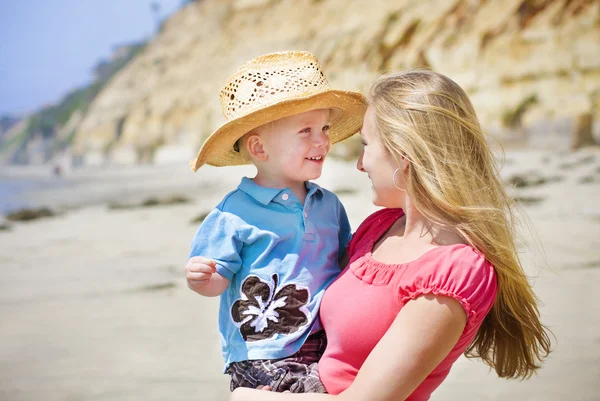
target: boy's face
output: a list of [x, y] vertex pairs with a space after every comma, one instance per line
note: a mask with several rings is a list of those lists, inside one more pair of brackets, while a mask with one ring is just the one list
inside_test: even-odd
[[285, 181], [301, 182], [318, 178], [321, 174], [323, 163], [330, 149], [329, 127], [330, 121], [330, 111], [326, 109], [318, 109], [276, 120], [259, 133], [268, 159], [263, 165], [269, 170], [269, 175], [276, 176]]

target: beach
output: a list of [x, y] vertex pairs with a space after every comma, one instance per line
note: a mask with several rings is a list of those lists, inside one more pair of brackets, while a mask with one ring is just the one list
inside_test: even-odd
[[[198, 223], [193, 221], [209, 211], [253, 169], [249, 167], [204, 168], [193, 175], [186, 163], [159, 166], [97, 167], [71, 171], [54, 178], [48, 168], [1, 167], [0, 182], [13, 193], [2, 192], [1, 211], [8, 212], [23, 206], [51, 208], [56, 215], [27, 222], [6, 222], [9, 228], [0, 232], [0, 315], [3, 321], [0, 333], [0, 400], [22, 401], [179, 400], [228, 400], [228, 378], [223, 374], [217, 323], [218, 298], [203, 298], [187, 288], [183, 270]], [[600, 401], [600, 303], [595, 292], [600, 284], [600, 148], [588, 148], [573, 152], [518, 149], [507, 151], [501, 175], [511, 186], [510, 194], [519, 200], [539, 241], [524, 226], [520, 227], [529, 246], [519, 242], [526, 271], [542, 304], [542, 320], [555, 333], [554, 351], [537, 375], [524, 382], [500, 379], [478, 360], [459, 359], [448, 378], [433, 395], [431, 401], [565, 401]], [[370, 184], [366, 175], [356, 170], [354, 163], [328, 159], [319, 184], [337, 193], [346, 207], [353, 230], [378, 207], [372, 206]]]

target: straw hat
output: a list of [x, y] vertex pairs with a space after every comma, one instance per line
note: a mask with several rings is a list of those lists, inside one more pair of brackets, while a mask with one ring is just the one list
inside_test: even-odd
[[269, 54], [255, 58], [245, 63], [227, 81], [220, 94], [221, 109], [227, 121], [207, 138], [195, 159], [190, 162], [191, 170], [196, 171], [204, 164], [216, 166], [228, 166], [245, 164], [249, 162], [233, 147], [237, 140], [247, 133], [265, 124], [282, 118], [316, 109], [339, 109], [338, 118], [332, 122], [329, 132], [332, 144], [340, 141], [356, 133], [361, 128], [366, 106], [365, 97], [359, 93], [331, 89], [322, 71], [318, 60], [310, 52], [296, 51]]

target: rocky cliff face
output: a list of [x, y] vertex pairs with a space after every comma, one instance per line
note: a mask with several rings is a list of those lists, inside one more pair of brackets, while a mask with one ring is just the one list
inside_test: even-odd
[[407, 0], [357, 0], [350, 2], [338, 0], [202, 0], [190, 4], [167, 21], [162, 31], [129, 66], [117, 74], [96, 99], [78, 129], [75, 151], [87, 155], [88, 162], [101, 162], [107, 158], [122, 162], [192, 157], [204, 137], [223, 121], [218, 102], [218, 92], [226, 79], [245, 60], [263, 53], [291, 49], [310, 50], [320, 59], [331, 84], [339, 88], [365, 90], [379, 72], [427, 67], [450, 76], [468, 91], [486, 131], [504, 138], [527, 137], [529, 142], [559, 147], [577, 146], [590, 140], [593, 134], [600, 136], [600, 2], [596, 0], [442, 0], [417, 1]]

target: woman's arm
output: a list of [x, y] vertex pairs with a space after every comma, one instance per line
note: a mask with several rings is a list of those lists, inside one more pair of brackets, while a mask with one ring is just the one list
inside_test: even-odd
[[450, 352], [462, 334], [467, 321], [467, 316], [461, 304], [453, 298], [430, 295], [425, 295], [407, 303], [402, 309], [389, 329], [373, 350], [361, 368], [354, 382], [343, 394], [344, 398], [357, 401], [362, 400], [378, 401], [405, 400], [431, 372]]
[[396, 401], [406, 399], [438, 364], [448, 355], [460, 337], [467, 322], [467, 317], [461, 304], [453, 298], [430, 295], [425, 295], [406, 303], [387, 332], [373, 350], [361, 368], [353, 384], [345, 391], [337, 396], [322, 394], [286, 394], [247, 389], [237, 389], [231, 396], [230, 401], [325, 401], [335, 399], [353, 401]]

